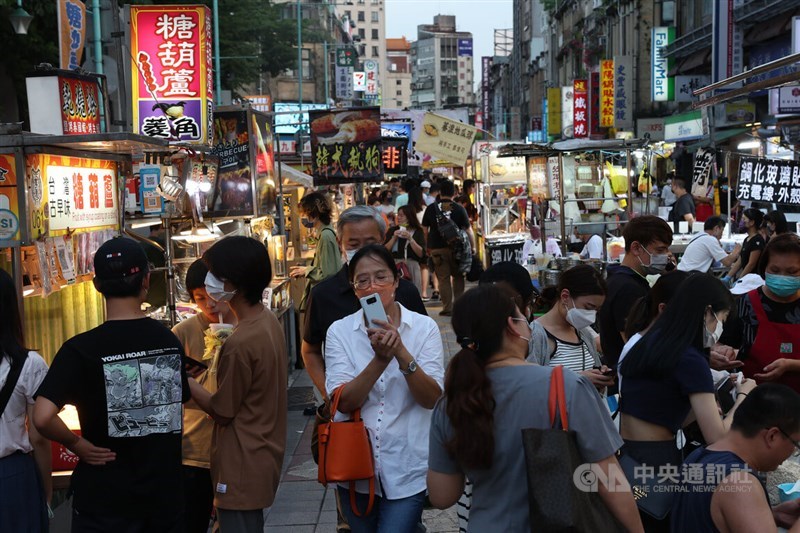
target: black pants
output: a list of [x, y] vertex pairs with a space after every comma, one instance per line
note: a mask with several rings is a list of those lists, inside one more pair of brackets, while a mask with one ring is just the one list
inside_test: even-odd
[[182, 512], [176, 509], [174, 513], [160, 513], [144, 517], [128, 517], [112, 515], [85, 513], [73, 508], [71, 533], [182, 533], [184, 529]]
[[185, 533], [207, 533], [213, 505], [213, 488], [209, 469], [191, 466], [183, 465], [184, 493], [185, 502], [184, 513]]

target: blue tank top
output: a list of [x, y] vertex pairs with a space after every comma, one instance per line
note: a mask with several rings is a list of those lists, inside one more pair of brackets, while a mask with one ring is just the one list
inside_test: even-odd
[[746, 469], [753, 471], [742, 459], [732, 452], [728, 451], [712, 451], [705, 448], [699, 448], [693, 452], [685, 459], [683, 472], [693, 471], [698, 474], [698, 468], [702, 470], [702, 483], [687, 483], [687, 478], [692, 478], [691, 474], [683, 477], [680, 491], [675, 498], [671, 514], [671, 533], [691, 533], [715, 533], [719, 531], [714, 524], [711, 513], [711, 500], [717, 486], [732, 472]]

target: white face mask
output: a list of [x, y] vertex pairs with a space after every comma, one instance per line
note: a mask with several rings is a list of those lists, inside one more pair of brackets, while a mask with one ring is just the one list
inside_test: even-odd
[[576, 328], [577, 330], [581, 330], [592, 325], [596, 322], [597, 312], [596, 310], [581, 309], [576, 308], [573, 299], [573, 308], [567, 310], [566, 318], [567, 322]]
[[712, 312], [717, 322], [713, 333], [708, 331], [708, 330], [704, 322], [704, 347], [709, 348], [715, 345], [719, 340], [723, 332], [724, 327], [722, 322], [717, 318], [716, 314]]
[[205, 288], [210, 298], [218, 302], [230, 302], [235, 295], [237, 291], [226, 291], [224, 288], [224, 282], [215, 276], [209, 271], [206, 276], [205, 281]]
[[646, 274], [654, 275], [663, 273], [669, 263], [669, 254], [652, 254], [645, 248], [643, 248], [650, 258], [650, 264], [645, 266], [640, 257], [639, 260], [644, 269]]
[[349, 264], [352, 260], [354, 256], [358, 251], [358, 249], [354, 250], [345, 250], [344, 255], [344, 259], [345, 263]]

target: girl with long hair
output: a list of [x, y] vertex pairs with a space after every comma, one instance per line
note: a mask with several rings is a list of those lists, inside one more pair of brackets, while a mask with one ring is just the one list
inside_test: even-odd
[[386, 248], [390, 251], [398, 266], [402, 264], [407, 268], [413, 282], [422, 295], [423, 290], [421, 270], [422, 263], [426, 262], [425, 249], [425, 236], [424, 231], [417, 218], [411, 205], [407, 204], [397, 208], [397, 225], [393, 226], [388, 230], [385, 243]]
[[734, 264], [728, 274], [733, 281], [753, 272], [756, 272], [760, 256], [766, 245], [766, 241], [759, 231], [763, 223], [764, 215], [761, 211], [755, 208], [745, 209], [742, 216], [742, 223], [747, 235], [743, 243], [739, 259]]
[[51, 474], [52, 470], [50, 441], [41, 436], [31, 421], [35, 394], [48, 370], [47, 364], [39, 354], [24, 347], [23, 329], [15, 283], [8, 273], [0, 269], [0, 362], [0, 391], [5, 387], [9, 379], [17, 380], [7, 404], [0, 414], [0, 531], [48, 531], [48, 520], [47, 505], [52, 493]]
[[[549, 385], [552, 369], [527, 362], [530, 329], [527, 320], [505, 290], [493, 284], [485, 284], [466, 292], [454, 305], [453, 328], [463, 349], [451, 360], [445, 379], [445, 394], [435, 407], [431, 425], [428, 482], [429, 498], [434, 507], [445, 509], [454, 504], [463, 491], [465, 475], [474, 483], [469, 521], [470, 531], [530, 531], [527, 478], [521, 432], [523, 428], [551, 428], [548, 410]], [[569, 371], [564, 371], [564, 380], [570, 431], [576, 432], [578, 447], [583, 459], [596, 464], [605, 472], [619, 467], [615, 456], [621, 440], [600, 397], [588, 380]], [[600, 484], [600, 496], [613, 514], [629, 532], [643, 531], [631, 491], [609, 492]]]
[[613, 370], [601, 364], [600, 356], [595, 345], [595, 336], [590, 328], [596, 321], [596, 316], [605, 299], [606, 285], [600, 272], [590, 265], [578, 265], [561, 273], [558, 288], [548, 288], [543, 291], [543, 297], [553, 303], [551, 309], [542, 317], [530, 323], [532, 338], [529, 351], [528, 360], [546, 366], [561, 365], [585, 376], [599, 389], [614, 385]]
[[[732, 305], [731, 295], [721, 281], [710, 274], [693, 274], [681, 284], [677, 292], [651, 327], [631, 349], [620, 366], [623, 375], [620, 410], [621, 414], [620, 428], [625, 444], [623, 452], [639, 462], [656, 468], [671, 467], [679, 469], [683, 461], [676, 443], [676, 433], [695, 418], [707, 445], [716, 442], [727, 432], [736, 409], [748, 392], [755, 387], [755, 381], [747, 379], [736, 385], [736, 402], [725, 418], [720, 415], [715, 396], [715, 389], [708, 358], [703, 349], [712, 347], [718, 340]], [[668, 531], [668, 518], [659, 521], [643, 516], [647, 531]]]

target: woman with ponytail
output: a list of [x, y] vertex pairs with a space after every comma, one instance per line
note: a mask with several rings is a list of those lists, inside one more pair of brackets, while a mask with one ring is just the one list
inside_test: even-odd
[[[507, 292], [495, 285], [482, 285], [465, 293], [454, 304], [453, 327], [462, 349], [451, 361], [445, 377], [445, 394], [435, 407], [431, 424], [429, 466], [427, 482], [430, 501], [434, 507], [445, 509], [456, 503], [463, 490], [466, 475], [474, 484], [468, 531], [496, 531], [517, 532], [530, 531], [527, 480], [521, 432], [523, 428], [549, 428], [548, 401], [551, 369], [527, 362], [530, 329], [526, 320]], [[564, 377], [570, 430], [576, 433], [578, 446], [584, 461], [596, 463], [606, 473], [617, 465], [615, 454], [622, 442], [601, 399], [587, 379], [566, 370]], [[643, 531], [631, 492], [608, 492], [601, 485], [600, 495], [610, 510], [628, 531]]]

